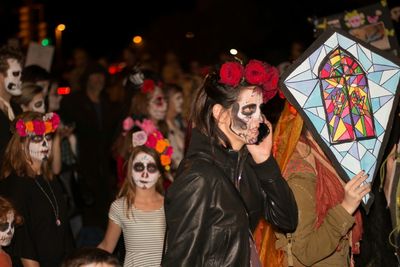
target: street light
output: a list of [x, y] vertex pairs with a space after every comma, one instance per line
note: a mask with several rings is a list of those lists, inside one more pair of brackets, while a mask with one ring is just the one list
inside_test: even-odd
[[62, 60], [62, 33], [66, 28], [65, 24], [59, 24], [55, 29], [56, 49], [56, 53], [58, 64], [61, 64]]
[[143, 40], [143, 38], [139, 35], [135, 36], [134, 36], [132, 40], [134, 44], [135, 43], [137, 45], [138, 45], [142, 44]]

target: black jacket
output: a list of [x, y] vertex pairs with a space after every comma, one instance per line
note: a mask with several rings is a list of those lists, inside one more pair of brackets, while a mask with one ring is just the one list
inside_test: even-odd
[[[249, 231], [254, 231], [261, 216], [284, 232], [290, 232], [295, 230], [298, 218], [296, 202], [288, 185], [281, 175], [278, 165], [273, 157], [260, 164], [255, 163], [245, 147], [239, 152], [232, 151], [217, 145], [211, 145], [209, 139], [194, 128], [191, 140], [187, 154], [178, 169], [176, 179], [168, 189], [165, 200], [165, 209], [167, 224], [166, 250], [162, 263], [162, 267], [191, 266], [235, 266], [242, 267], [249, 266], [250, 260]], [[234, 183], [240, 179], [240, 193], [236, 188]]]

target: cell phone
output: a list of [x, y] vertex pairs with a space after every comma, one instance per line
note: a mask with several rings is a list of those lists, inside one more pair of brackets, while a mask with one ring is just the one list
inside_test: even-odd
[[254, 144], [258, 145], [259, 144], [269, 135], [270, 131], [269, 127], [264, 123], [260, 123], [258, 130], [259, 132], [256, 143]]
[[60, 95], [67, 95], [69, 94], [71, 90], [70, 91], [70, 87], [58, 87], [57, 89], [57, 93]]

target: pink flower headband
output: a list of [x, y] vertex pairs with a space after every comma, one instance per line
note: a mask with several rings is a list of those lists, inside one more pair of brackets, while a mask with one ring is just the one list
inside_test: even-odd
[[50, 133], [54, 133], [58, 127], [60, 122], [60, 120], [59, 116], [55, 113], [48, 113], [43, 116], [42, 120], [40, 120], [24, 121], [23, 119], [19, 119], [16, 123], [15, 129], [17, 134], [22, 137], [29, 136], [41, 135]]
[[250, 60], [245, 67], [238, 62], [227, 62], [222, 65], [220, 69], [219, 74], [220, 78], [219, 83], [235, 87], [246, 82], [248, 84], [260, 86], [263, 90], [263, 99], [265, 103], [275, 96], [278, 90], [279, 73], [278, 69], [264, 62], [257, 60]]
[[127, 117], [123, 122], [123, 128], [125, 132], [129, 131], [135, 126], [137, 126], [143, 130], [132, 133], [132, 143], [133, 147], [144, 145], [150, 148], [155, 150], [160, 156], [161, 165], [164, 166], [165, 170], [169, 172], [173, 150], [173, 149], [168, 140], [163, 136], [161, 132], [157, 130], [157, 129], [152, 121], [148, 119], [144, 119], [142, 122], [138, 120], [134, 121], [131, 117]]

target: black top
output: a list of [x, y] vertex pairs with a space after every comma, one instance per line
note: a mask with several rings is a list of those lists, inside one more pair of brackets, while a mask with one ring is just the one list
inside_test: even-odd
[[72, 248], [72, 238], [67, 217], [66, 206], [60, 184], [56, 179], [47, 183], [42, 176], [36, 176], [36, 180], [53, 202], [54, 207], [54, 199], [49, 187], [49, 183], [53, 191], [59, 208], [61, 225], [57, 227], [55, 214], [53, 208], [45, 194], [35, 182], [34, 178], [26, 177], [20, 177], [15, 175], [11, 175], [5, 179], [0, 181], [0, 194], [11, 201], [24, 220], [23, 225], [16, 228], [12, 241], [7, 251], [12, 258], [14, 267], [22, 266], [20, 258], [32, 259], [39, 262], [41, 267], [54, 267], [59, 266], [61, 262]]
[[193, 129], [190, 143], [186, 156], [180, 164], [174, 181], [167, 191], [164, 203], [167, 227], [166, 251], [161, 265], [165, 267], [186, 266], [237, 266], [244, 267], [249, 266], [251, 253], [249, 239], [250, 232], [254, 231], [260, 218], [263, 217], [274, 226], [285, 232], [293, 232], [297, 225], [298, 216], [296, 203], [290, 187], [281, 175], [278, 165], [272, 156], [262, 163], [255, 163], [245, 146], [238, 152], [227, 149], [215, 143], [211, 143], [208, 137], [200, 133], [197, 129]]

